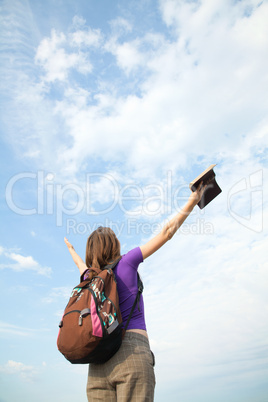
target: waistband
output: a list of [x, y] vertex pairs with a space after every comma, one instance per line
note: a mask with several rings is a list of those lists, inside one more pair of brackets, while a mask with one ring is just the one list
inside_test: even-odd
[[135, 341], [139, 343], [144, 344], [150, 347], [149, 341], [147, 337], [141, 334], [134, 332], [126, 331], [124, 336], [123, 340]]

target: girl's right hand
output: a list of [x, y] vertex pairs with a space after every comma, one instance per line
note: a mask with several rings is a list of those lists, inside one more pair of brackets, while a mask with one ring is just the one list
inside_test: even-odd
[[196, 204], [200, 201], [206, 189], [207, 185], [204, 185], [203, 187], [203, 180], [199, 185], [197, 189], [190, 195], [190, 199], [195, 201]]

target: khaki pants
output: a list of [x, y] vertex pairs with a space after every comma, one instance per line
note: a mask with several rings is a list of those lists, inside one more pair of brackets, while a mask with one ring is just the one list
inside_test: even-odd
[[119, 351], [107, 362], [99, 365], [93, 364], [89, 364], [89, 373], [87, 387], [87, 396], [89, 402], [95, 402], [99, 401], [104, 402], [152, 402], [154, 399], [155, 377], [154, 372], [154, 358], [150, 348], [148, 339], [143, 335], [131, 332], [126, 333]]

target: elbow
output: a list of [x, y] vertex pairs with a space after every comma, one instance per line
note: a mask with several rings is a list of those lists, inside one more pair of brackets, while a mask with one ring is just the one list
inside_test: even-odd
[[165, 242], [166, 242], [172, 239], [172, 238], [174, 234], [174, 232], [173, 232], [171, 227], [169, 226], [167, 226], [163, 228], [162, 233], [163, 238], [164, 236]]

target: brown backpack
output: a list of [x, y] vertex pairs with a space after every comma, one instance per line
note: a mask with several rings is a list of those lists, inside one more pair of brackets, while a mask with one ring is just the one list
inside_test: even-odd
[[[113, 270], [119, 261], [121, 257], [112, 264], [105, 267], [102, 270], [90, 268], [98, 274], [91, 280], [83, 280], [82, 274], [80, 284], [74, 288], [59, 325], [60, 328], [57, 341], [57, 345], [60, 352], [73, 364], [103, 363], [109, 360], [120, 348], [122, 341], [122, 319], [119, 304], [119, 299], [117, 291], [117, 286]], [[125, 328], [126, 329], [143, 289], [142, 283], [139, 277], [139, 289]]]

